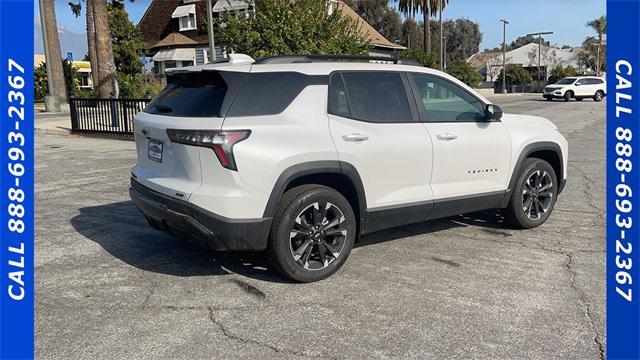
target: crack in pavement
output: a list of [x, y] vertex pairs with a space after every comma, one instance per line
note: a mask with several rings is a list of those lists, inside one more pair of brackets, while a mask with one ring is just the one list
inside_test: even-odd
[[566, 251], [549, 248], [537, 242], [530, 241], [530, 243], [536, 245], [536, 247], [532, 247], [520, 241], [501, 241], [494, 238], [488, 238], [472, 237], [467, 235], [457, 234], [456, 235], [467, 239], [488, 241], [504, 245], [519, 245], [527, 248], [550, 252], [555, 254], [562, 255], [567, 259], [564, 265], [568, 273], [570, 282], [569, 286], [577, 293], [580, 303], [584, 309], [585, 315], [590, 325], [591, 329], [594, 334], [593, 339], [599, 355], [599, 360], [604, 360], [606, 357], [605, 345], [601, 339], [601, 335], [597, 329], [596, 320], [594, 316], [593, 311], [589, 305], [584, 291], [579, 288], [576, 282], [577, 273], [572, 267], [574, 252], [583, 252], [581, 251]]
[[209, 318], [212, 323], [217, 326], [222, 334], [226, 337], [232, 340], [240, 342], [244, 344], [252, 344], [264, 347], [278, 354], [285, 354], [304, 357], [308, 358], [329, 359], [336, 359], [319, 356], [311, 356], [299, 351], [292, 351], [280, 349], [276, 347], [266, 343], [261, 342], [257, 340], [244, 338], [234, 334], [229, 331], [215, 316], [213, 307], [208, 306]]

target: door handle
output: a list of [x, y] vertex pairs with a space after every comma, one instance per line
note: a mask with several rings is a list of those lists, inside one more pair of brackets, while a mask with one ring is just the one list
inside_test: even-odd
[[449, 133], [441, 133], [443, 134], [438, 134], [437, 137], [440, 140], [452, 140], [457, 139], [458, 135], [457, 134]]
[[368, 135], [353, 133], [354, 134], [344, 135], [342, 137], [344, 141], [358, 142], [365, 141], [369, 139]]

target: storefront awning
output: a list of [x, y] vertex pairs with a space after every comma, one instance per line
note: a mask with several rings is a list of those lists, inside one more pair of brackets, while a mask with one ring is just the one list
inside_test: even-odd
[[172, 18], [177, 18], [189, 16], [191, 14], [195, 14], [196, 10], [195, 4], [190, 4], [192, 5], [186, 5], [177, 7], [172, 14]]
[[178, 48], [179, 49], [161, 50], [153, 56], [153, 61], [193, 61], [195, 57], [195, 49], [189, 48], [184, 49]]

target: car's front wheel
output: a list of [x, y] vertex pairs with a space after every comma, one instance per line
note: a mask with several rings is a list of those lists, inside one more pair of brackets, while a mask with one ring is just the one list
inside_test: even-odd
[[594, 96], [594, 101], [599, 102], [603, 100], [604, 94], [602, 91], [597, 91]]
[[505, 211], [505, 220], [512, 225], [518, 228], [533, 228], [541, 225], [547, 220], [553, 209], [556, 201], [558, 187], [556, 174], [553, 168], [550, 164], [543, 160], [535, 158], [528, 158], [523, 163], [511, 195], [510, 201]]
[[267, 251], [267, 255], [275, 269], [285, 276], [293, 280], [301, 282], [311, 282], [325, 279], [337, 271], [345, 262], [349, 255], [356, 237], [356, 221], [354, 213], [348, 201], [338, 192], [330, 188], [319, 185], [304, 185], [289, 190], [284, 194], [274, 218]]
[[573, 95], [572, 91], [569, 91], [565, 92], [564, 96], [564, 100], [565, 102], [569, 102]]

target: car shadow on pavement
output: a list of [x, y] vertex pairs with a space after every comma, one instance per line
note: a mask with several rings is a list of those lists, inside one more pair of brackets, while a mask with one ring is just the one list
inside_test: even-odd
[[[153, 229], [147, 223], [144, 217], [130, 200], [116, 203], [80, 208], [80, 214], [71, 219], [71, 224], [78, 233], [95, 242], [113, 256], [136, 268], [147, 271], [177, 276], [217, 276], [235, 274], [269, 282], [287, 283], [291, 282], [273, 270], [262, 252], [214, 252]], [[477, 213], [405, 226], [378, 232], [364, 236], [356, 243], [354, 247], [361, 247], [417, 235], [422, 235], [458, 227], [479, 226], [498, 231], [504, 227], [500, 215], [493, 211], [486, 211]]]

